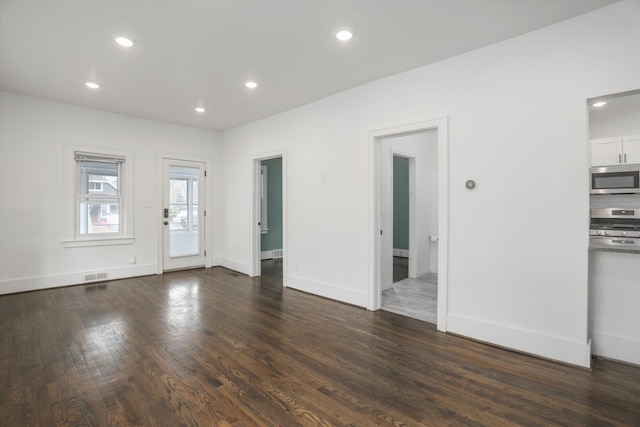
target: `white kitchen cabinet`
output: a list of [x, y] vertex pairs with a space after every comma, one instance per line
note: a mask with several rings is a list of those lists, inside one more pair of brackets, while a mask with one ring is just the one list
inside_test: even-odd
[[640, 164], [640, 134], [635, 136], [615, 137], [596, 139], [590, 140], [591, 167], [602, 166], [620, 165], [627, 164]]
[[623, 160], [625, 160], [627, 164], [636, 164], [640, 163], [640, 135], [633, 136], [623, 137]]
[[589, 251], [589, 301], [590, 335], [592, 342], [592, 354], [629, 363], [640, 365], [640, 253], [620, 253], [600, 251]]

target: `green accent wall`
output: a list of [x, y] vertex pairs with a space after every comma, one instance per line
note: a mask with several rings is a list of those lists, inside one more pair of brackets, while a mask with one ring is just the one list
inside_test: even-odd
[[409, 250], [409, 159], [395, 156], [393, 158], [393, 248]]
[[282, 157], [261, 161], [262, 166], [267, 166], [267, 220], [268, 232], [261, 235], [261, 251], [265, 251], [283, 248], [282, 201]]

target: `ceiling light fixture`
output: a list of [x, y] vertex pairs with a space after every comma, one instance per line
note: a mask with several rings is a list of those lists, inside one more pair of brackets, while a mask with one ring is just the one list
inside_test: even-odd
[[336, 33], [336, 38], [341, 41], [347, 41], [351, 39], [352, 38], [352, 34], [350, 31], [346, 30], [342, 30]]
[[100, 88], [100, 85], [94, 82], [86, 82], [85, 85], [89, 88], [93, 89], [97, 89]]
[[203, 107], [197, 107], [196, 106], [195, 111], [199, 113], [203, 113], [207, 110]]
[[605, 101], [599, 101], [601, 102], [596, 102], [591, 105], [594, 107], [601, 107], [607, 104], [607, 102]]
[[116, 43], [123, 47], [132, 47], [134, 44], [135, 43], [131, 40], [125, 37], [123, 37], [119, 36], [121, 37], [116, 37], [115, 40]]
[[252, 89], [256, 88], [259, 85], [255, 82], [253, 81], [249, 81], [245, 83], [245, 85], [246, 87]]

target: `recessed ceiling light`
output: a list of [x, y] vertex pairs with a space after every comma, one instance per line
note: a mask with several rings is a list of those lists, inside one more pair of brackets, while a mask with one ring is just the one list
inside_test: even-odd
[[100, 88], [100, 85], [94, 82], [86, 82], [85, 85], [90, 88], [92, 89], [96, 89]]
[[134, 44], [135, 43], [131, 40], [125, 37], [116, 37], [115, 40], [115, 42], [121, 46], [126, 47], [132, 47]]
[[352, 38], [352, 34], [350, 31], [344, 30], [342, 30], [336, 33], [336, 38], [339, 40], [343, 41], [347, 41], [351, 39]]
[[596, 102], [591, 105], [594, 107], [601, 107], [607, 104], [607, 102], [605, 101], [599, 101], [601, 102]]
[[195, 111], [199, 113], [203, 113], [207, 110], [203, 107], [197, 107], [196, 106]]
[[252, 89], [256, 88], [259, 85], [255, 82], [253, 81], [249, 81], [245, 83], [245, 85], [246, 87]]

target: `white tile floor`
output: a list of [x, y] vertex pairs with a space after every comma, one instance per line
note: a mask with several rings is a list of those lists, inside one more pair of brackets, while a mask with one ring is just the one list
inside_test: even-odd
[[437, 273], [430, 273], [416, 279], [408, 278], [400, 281], [393, 284], [393, 287], [382, 292], [382, 309], [388, 311], [435, 324], [437, 320]]

